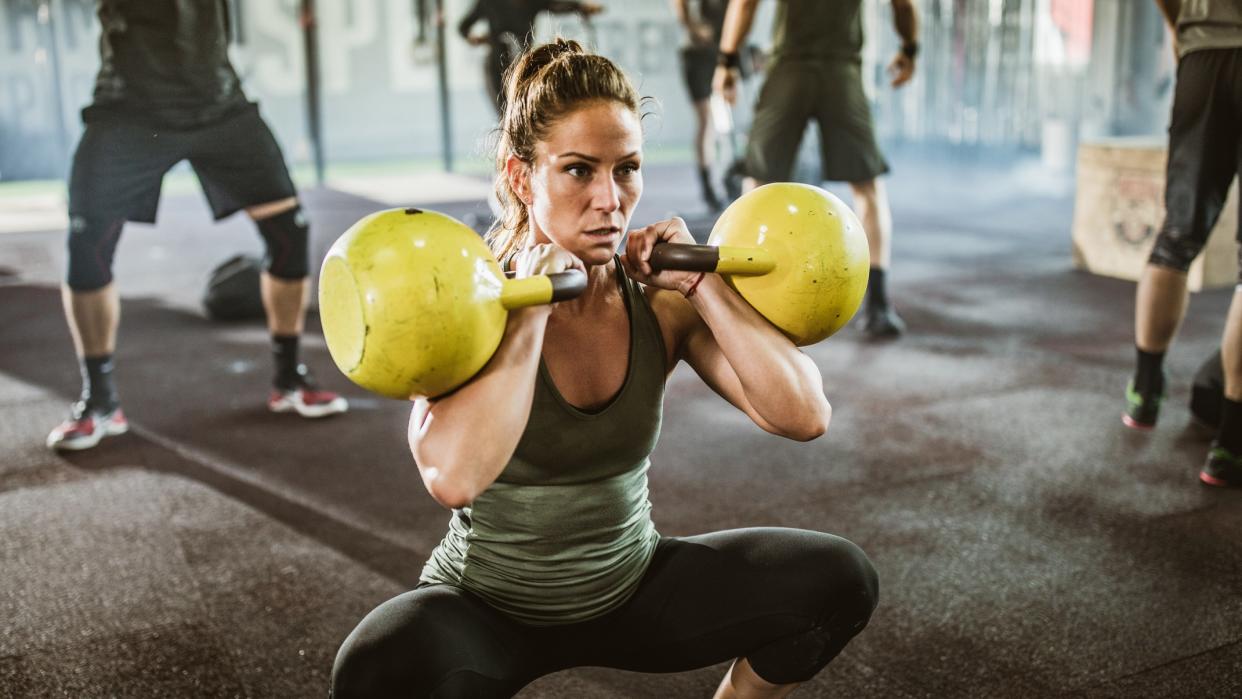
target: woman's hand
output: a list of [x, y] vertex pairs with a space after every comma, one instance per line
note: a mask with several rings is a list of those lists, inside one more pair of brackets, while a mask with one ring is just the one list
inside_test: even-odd
[[621, 259], [629, 276], [643, 284], [665, 289], [683, 291], [697, 281], [702, 273], [668, 270], [656, 272], [651, 267], [649, 261], [652, 249], [660, 243], [696, 244], [683, 219], [676, 217], [642, 228], [629, 230], [626, 246], [626, 250]]
[[514, 259], [514, 267], [517, 278], [525, 278], [537, 275], [548, 275], [573, 269], [586, 273], [585, 267], [580, 259], [557, 245], [544, 243], [534, 245], [519, 252]]

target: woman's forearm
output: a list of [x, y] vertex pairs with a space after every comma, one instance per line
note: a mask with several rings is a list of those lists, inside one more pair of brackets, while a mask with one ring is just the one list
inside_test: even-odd
[[784, 435], [810, 439], [824, 431], [830, 418], [831, 408], [823, 392], [823, 381], [817, 366], [786, 337], [726, 284], [717, 274], [707, 274], [690, 301], [712, 332], [717, 345], [739, 379], [746, 399], [760, 416]]
[[449, 508], [464, 507], [493, 483], [512, 456], [528, 421], [548, 313], [548, 306], [511, 311], [502, 341], [486, 366], [469, 382], [450, 395], [435, 402], [419, 424], [410, 424], [410, 445], [427, 489], [437, 501]]

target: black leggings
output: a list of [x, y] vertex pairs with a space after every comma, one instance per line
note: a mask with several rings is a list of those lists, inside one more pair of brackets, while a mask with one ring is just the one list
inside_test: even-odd
[[596, 619], [566, 625], [535, 627], [513, 620], [465, 590], [450, 585], [425, 585], [385, 602], [368, 614], [342, 645], [333, 670], [332, 689], [334, 699], [361, 697], [509, 697], [537, 677], [574, 666], [601, 666], [641, 672], [681, 672], [745, 656], [759, 677], [777, 685], [812, 679], [866, 625], [878, 600], [877, 574], [865, 554], [848, 540], [825, 533], [783, 528], [751, 528], [660, 540], [651, 564], [634, 595], [620, 607]]

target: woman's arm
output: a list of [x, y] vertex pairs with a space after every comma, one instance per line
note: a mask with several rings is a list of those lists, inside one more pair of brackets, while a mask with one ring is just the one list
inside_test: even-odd
[[482, 0], [478, 0], [468, 13], [463, 17], [458, 26], [458, 31], [461, 37], [469, 41], [472, 38], [470, 32], [474, 25], [483, 18], [482, 9]]
[[638, 280], [674, 291], [657, 293], [654, 308], [675, 328], [677, 351], [716, 392], [745, 413], [763, 429], [777, 435], [806, 442], [825, 433], [831, 417], [831, 406], [824, 395], [822, 377], [815, 363], [726, 284], [718, 274], [704, 274], [689, 298], [683, 298], [699, 275], [667, 272], [652, 274], [646, 259], [657, 240], [688, 242], [692, 241], [680, 219], [631, 232], [626, 254], [627, 267]]
[[546, 9], [556, 14], [577, 13], [584, 17], [590, 17], [603, 11], [603, 6], [597, 3], [580, 0], [552, 0], [547, 3]]
[[717, 274], [707, 274], [690, 299], [673, 299], [689, 306], [697, 317], [689, 323], [682, 342], [682, 356], [713, 390], [747, 414], [757, 425], [771, 433], [801, 441], [812, 440], [826, 432], [831, 416], [831, 407], [824, 394], [822, 377], [815, 363], [734, 291]]
[[[551, 306], [544, 305], [510, 311], [503, 337], [496, 351], [481, 371], [467, 383], [449, 395], [434, 401], [420, 399], [415, 402], [408, 430], [409, 445], [427, 490], [440, 503], [449, 509], [466, 506], [495, 481], [510, 459], [525, 429], [529, 417], [544, 336]], [[572, 267], [581, 269], [582, 263], [564, 250], [544, 244], [524, 253], [518, 276], [558, 272]]]

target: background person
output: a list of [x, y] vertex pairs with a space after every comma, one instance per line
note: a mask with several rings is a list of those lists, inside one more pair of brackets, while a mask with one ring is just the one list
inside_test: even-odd
[[[1230, 184], [1242, 168], [1242, 3], [1237, 0], [1156, 0], [1173, 32], [1179, 64], [1170, 124], [1165, 199], [1166, 217], [1136, 291], [1135, 336], [1137, 355], [1135, 372], [1127, 387], [1123, 423], [1135, 429], [1149, 429], [1155, 426], [1167, 384], [1162, 362], [1184, 316], [1188, 300], [1186, 272], [1202, 250], [1224, 204]], [[1204, 484], [1242, 487], [1242, 248], [1239, 252], [1240, 283], [1231, 302], [1221, 343], [1225, 388], [1219, 428], [1199, 477]], [[1242, 216], [1239, 217], [1238, 241], [1242, 242]]]
[[[863, 43], [862, 0], [778, 0], [774, 22], [772, 54], [756, 105], [746, 155], [747, 189], [769, 182], [789, 181], [801, 140], [810, 119], [819, 125], [822, 180], [849, 182], [855, 208], [867, 235], [872, 255], [866, 307], [859, 320], [865, 333], [874, 338], [897, 337], [905, 331], [905, 325], [888, 300], [886, 275], [891, 263], [891, 214], [884, 187], [878, 177], [890, 170], [875, 140], [870, 106], [862, 87], [861, 54]], [[733, 0], [729, 7], [720, 44], [720, 63], [714, 78], [714, 89], [733, 105], [741, 77], [739, 51], [749, 33], [759, 0]], [[913, 77], [918, 49], [918, 15], [912, 0], [892, 0], [894, 25], [903, 45], [888, 67], [894, 88], [905, 84]]]
[[[504, 114], [504, 75], [511, 63], [529, 47], [538, 15], [543, 12], [563, 13], [577, 13], [586, 19], [603, 11], [602, 5], [576, 0], [478, 0], [457, 26], [459, 33], [470, 45], [489, 47], [485, 65], [485, 82], [488, 93], [499, 114]], [[486, 34], [473, 34], [472, 29], [480, 20], [487, 22], [488, 30]]]
[[147, 3], [100, 0], [96, 6], [101, 24], [100, 63], [92, 103], [81, 112], [86, 128], [76, 149], [69, 178], [68, 270], [63, 292], [65, 313], [81, 368], [83, 390], [67, 421], [57, 426], [46, 439], [50, 448], [75, 450], [93, 447], [104, 437], [123, 433], [129, 429], [112, 376], [121, 302], [112, 274], [114, 255], [125, 221], [154, 223], [164, 174], [182, 159], [190, 161], [217, 220], [244, 209], [255, 222], [267, 248], [261, 289], [277, 367], [267, 405], [271, 410], [318, 418], [347, 410], [345, 398], [317, 388], [306, 366], [298, 360], [309, 284], [308, 227], [279, 147], [254, 103], [247, 100], [228, 57], [229, 21], [227, 0], [181, 0]]

